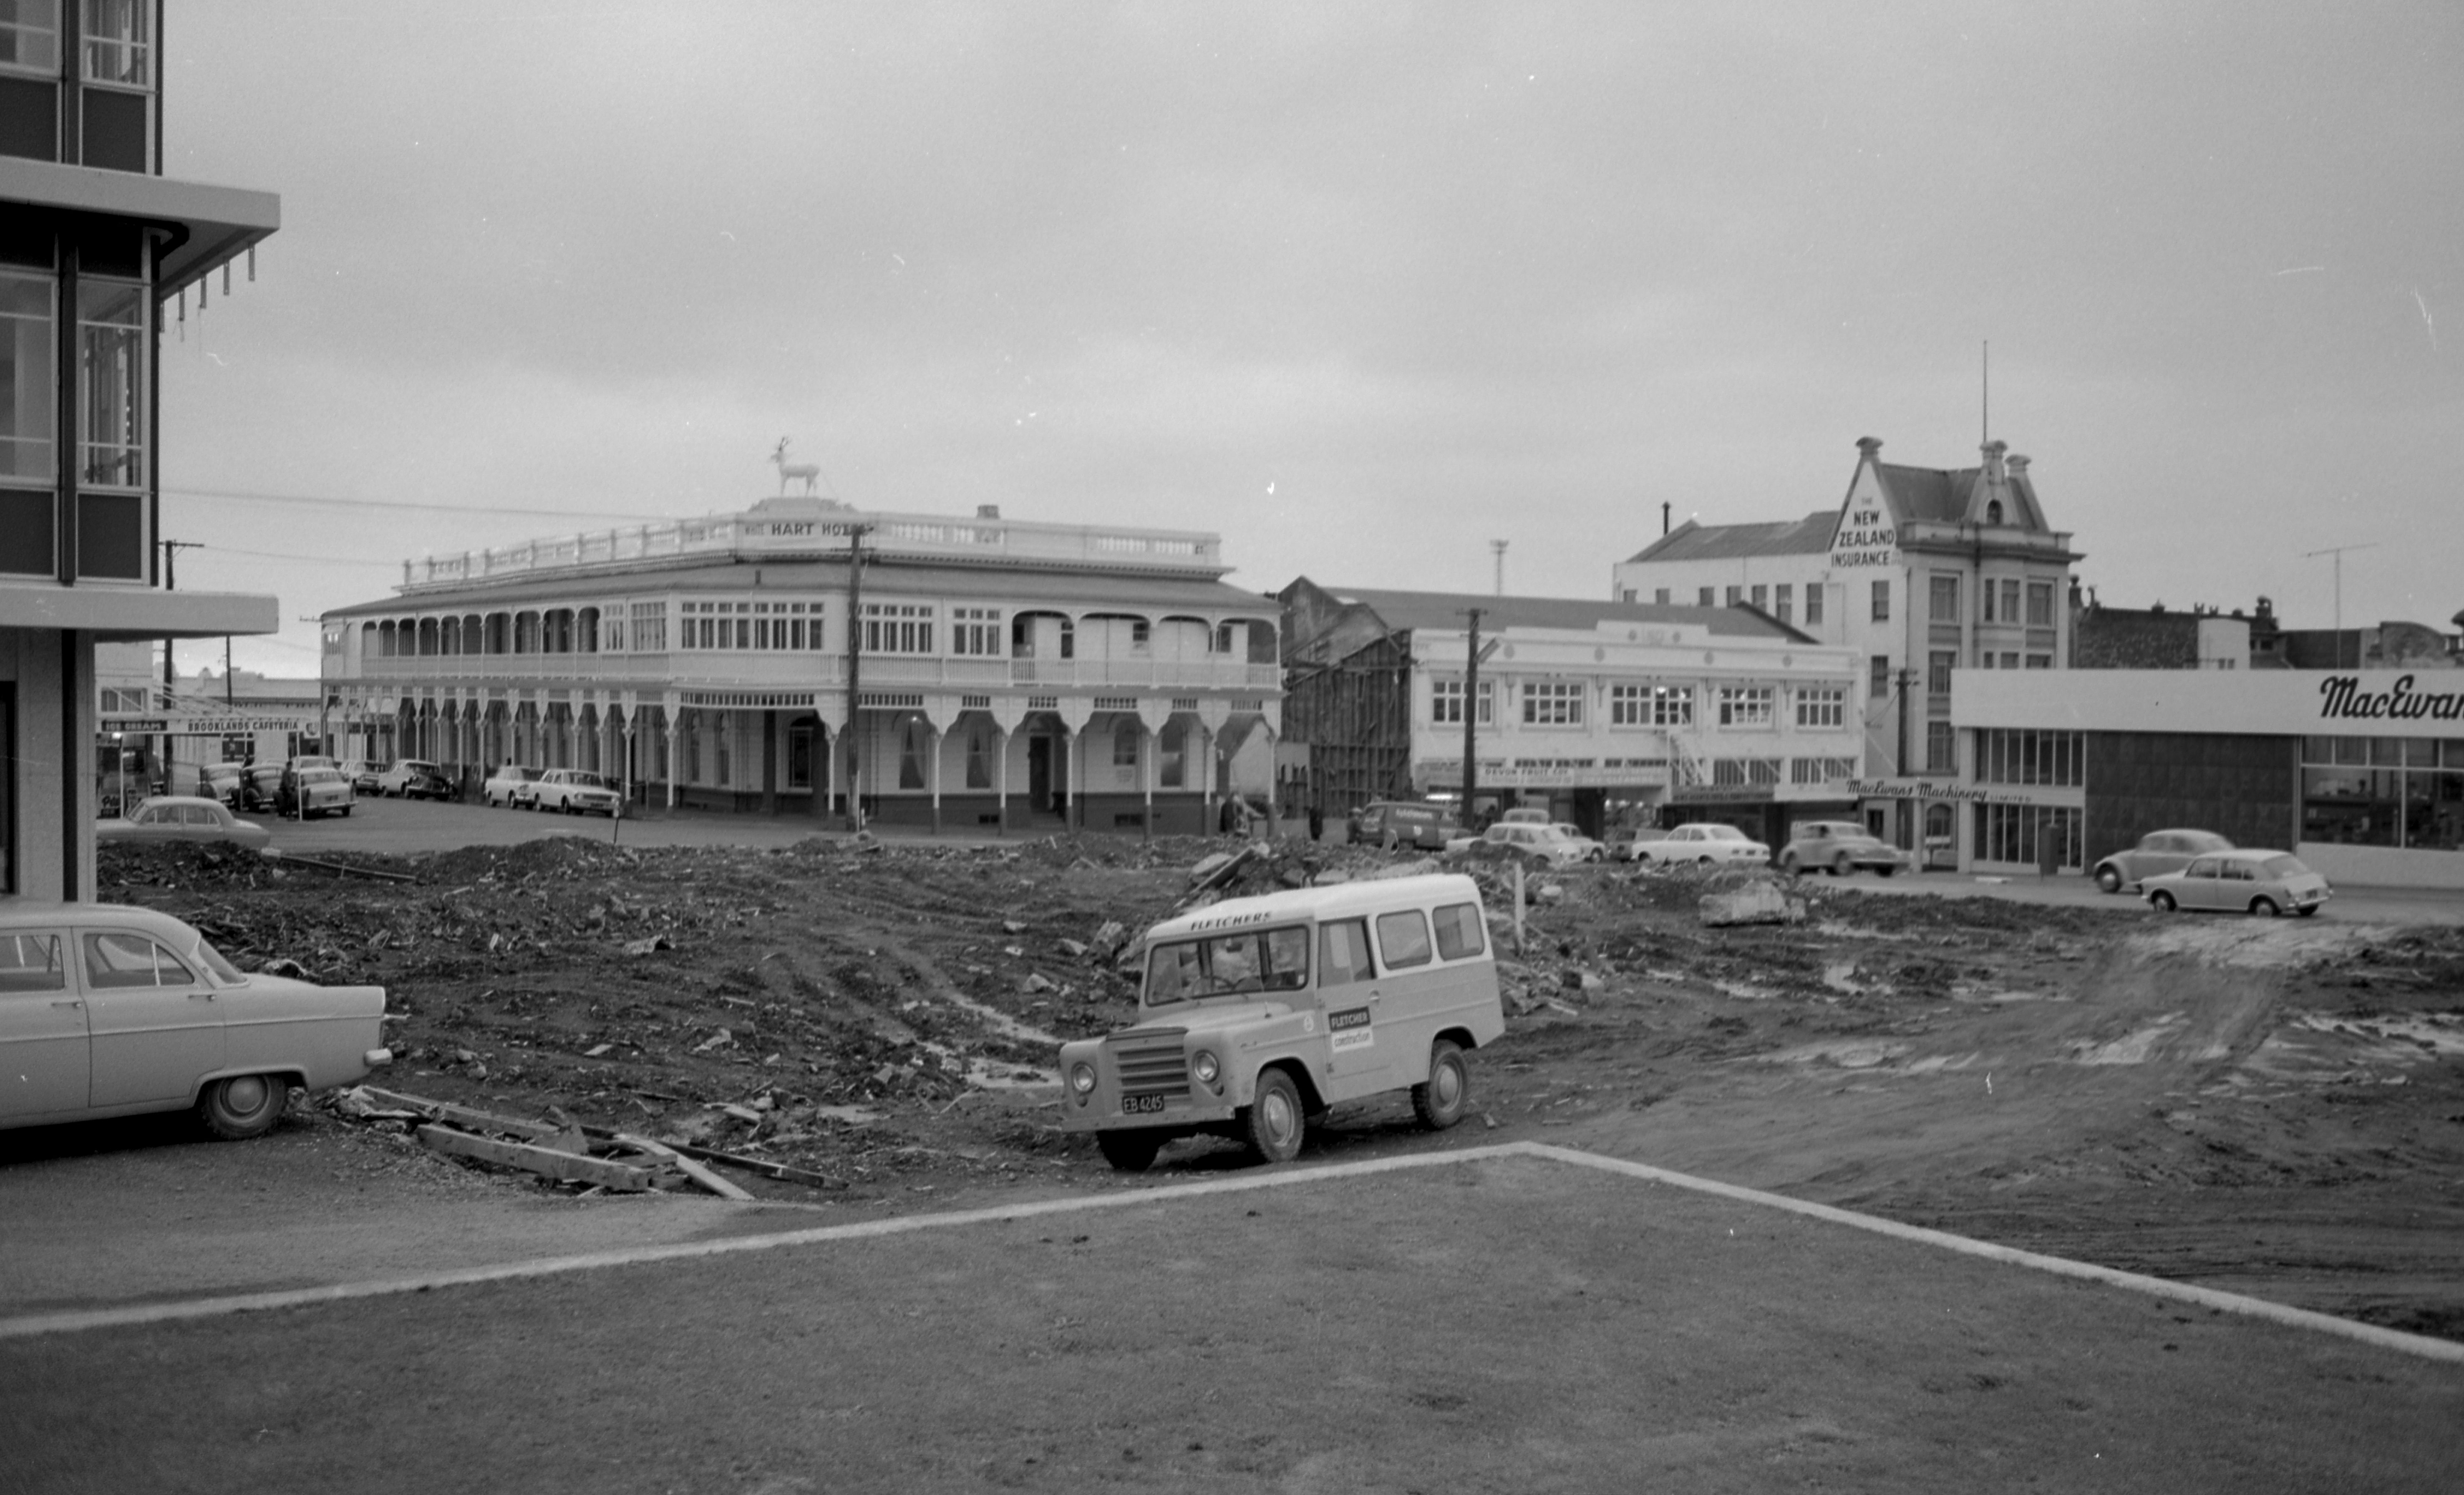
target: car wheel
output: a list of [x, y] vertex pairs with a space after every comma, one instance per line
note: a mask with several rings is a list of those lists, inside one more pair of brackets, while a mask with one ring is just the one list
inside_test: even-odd
[[231, 1077], [209, 1083], [196, 1105], [201, 1121], [215, 1135], [226, 1140], [240, 1140], [258, 1136], [272, 1129], [287, 1105], [289, 1086], [283, 1076], [259, 1074]]
[[1462, 1120], [1468, 1108], [1469, 1081], [1467, 1066], [1460, 1047], [1450, 1040], [1438, 1040], [1432, 1047], [1428, 1081], [1411, 1088], [1411, 1099], [1416, 1115], [1426, 1129], [1439, 1132], [1452, 1127]]
[[2119, 892], [2123, 886], [2123, 879], [2118, 868], [2110, 865], [2098, 867], [2095, 873], [2095, 882], [2100, 890], [2108, 894]]
[[352, 806], [343, 806], [340, 812], [342, 816], [347, 817], [352, 813]]
[[1307, 1127], [1299, 1094], [1289, 1076], [1280, 1069], [1268, 1069], [1260, 1074], [1246, 1124], [1246, 1139], [1255, 1160], [1270, 1165], [1289, 1161], [1299, 1154]]
[[2168, 892], [2160, 890], [2149, 895], [2149, 903], [2158, 912], [2175, 912], [2177, 905], [2175, 898]]
[[1700, 868], [1709, 868], [1712, 864], [1712, 858], [1706, 854], [1698, 858], [1696, 865]]
[[2269, 918], [2277, 917], [2281, 912], [2279, 906], [2270, 897], [2260, 896], [2254, 899], [2250, 907], [2250, 912], [2255, 916]]
[[1897, 869], [1896, 866], [1892, 864], [1878, 864], [1875, 868], [1878, 876], [1885, 878], [1892, 876]]
[[1846, 876], [1852, 874], [1854, 870], [1853, 860], [1843, 852], [1835, 857], [1829, 868], [1832, 876]]
[[1105, 1131], [1097, 1133], [1098, 1148], [1104, 1157], [1115, 1170], [1127, 1173], [1142, 1173], [1150, 1167], [1166, 1139], [1157, 1132], [1147, 1130]]

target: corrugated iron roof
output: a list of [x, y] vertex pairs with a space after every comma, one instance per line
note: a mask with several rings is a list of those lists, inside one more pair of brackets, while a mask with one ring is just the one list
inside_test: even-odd
[[1352, 588], [1316, 583], [1325, 593], [1342, 603], [1369, 607], [1392, 629], [1461, 629], [1468, 625], [1467, 610], [1480, 607], [1484, 633], [1515, 627], [1581, 630], [1592, 630], [1603, 622], [1703, 626], [1718, 636], [1771, 638], [1810, 643], [1815, 641], [1788, 626], [1745, 608], [1603, 602], [1583, 600]]
[[[324, 617], [390, 616], [424, 612], [519, 610], [555, 602], [588, 602], [672, 593], [769, 592], [847, 596], [847, 567], [844, 561], [783, 561], [747, 559], [614, 572], [541, 571], [530, 580], [500, 579], [469, 587], [442, 587], [329, 610]], [[1095, 573], [904, 564], [886, 559], [867, 561], [865, 578], [869, 595], [910, 596], [920, 594], [957, 601], [1176, 608], [1272, 617], [1278, 610], [1276, 600], [1219, 582]]]
[[1696, 561], [1827, 553], [1838, 522], [1838, 510], [1826, 508], [1796, 521], [1706, 526], [1689, 520], [1632, 558], [1629, 562]]

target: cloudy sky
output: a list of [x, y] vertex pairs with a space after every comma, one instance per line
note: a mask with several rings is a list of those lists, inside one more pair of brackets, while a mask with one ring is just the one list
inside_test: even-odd
[[[278, 592], [286, 620], [385, 595], [404, 559], [638, 519], [739, 509], [779, 487], [766, 456], [781, 434], [857, 507], [1220, 531], [1240, 585], [1271, 590], [1302, 573], [1337, 584], [1488, 590], [1499, 539], [1511, 592], [1605, 597], [1611, 565], [1658, 535], [1661, 502], [1710, 524], [1794, 517], [1841, 499], [1860, 435], [1916, 466], [1971, 466], [1981, 435], [1980, 348], [1991, 342], [1991, 433], [2033, 457], [2041, 494], [2106, 602], [2244, 605], [2266, 593], [2297, 626], [2329, 626], [2338, 545], [2347, 622], [2451, 619], [2464, 588], [2464, 6], [2427, 4], [304, 4], [173, 0], [166, 36], [168, 174], [278, 192], [285, 223], [244, 282], [165, 341], [165, 534], [210, 546], [180, 556], [182, 586]], [[279, 639], [239, 643], [243, 667], [313, 673], [314, 624], [290, 621]]]

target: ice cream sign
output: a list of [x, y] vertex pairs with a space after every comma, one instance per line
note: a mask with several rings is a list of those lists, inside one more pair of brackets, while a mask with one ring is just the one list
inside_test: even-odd
[[1878, 506], [1860, 502], [1852, 504], [1835, 534], [1829, 564], [1837, 570], [1896, 565], [1896, 533], [1887, 514]]

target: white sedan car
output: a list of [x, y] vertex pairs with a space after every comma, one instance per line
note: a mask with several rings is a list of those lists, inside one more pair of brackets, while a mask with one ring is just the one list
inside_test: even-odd
[[2146, 900], [2160, 912], [2187, 910], [2243, 912], [2269, 918], [2284, 912], [2311, 915], [2333, 895], [2326, 878], [2285, 851], [2237, 847], [2195, 857], [2181, 870], [2146, 876], [2142, 884]]
[[1634, 840], [1627, 847], [1632, 860], [1642, 863], [1705, 866], [1738, 864], [1764, 865], [1770, 861], [1770, 847], [1731, 825], [1710, 823], [1697, 823], [1676, 826], [1658, 838]]
[[541, 811], [556, 811], [568, 814], [604, 813], [614, 819], [621, 815], [622, 796], [605, 779], [596, 772], [578, 769], [549, 769], [531, 787], [530, 807]]
[[159, 912], [113, 905], [24, 903], [0, 908], [0, 1130], [191, 1108], [213, 1134], [233, 1139], [258, 1135], [275, 1125], [293, 1086], [319, 1088], [354, 1082], [392, 1060], [380, 1032], [386, 992], [376, 986], [333, 987], [237, 970], [192, 927]]

